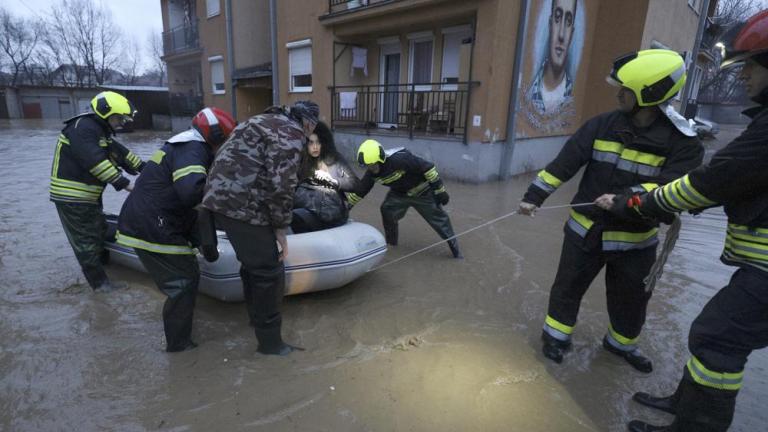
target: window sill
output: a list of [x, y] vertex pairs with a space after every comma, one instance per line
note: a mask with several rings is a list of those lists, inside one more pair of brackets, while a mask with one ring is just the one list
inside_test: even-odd
[[213, 91], [212, 94], [215, 95], [222, 95], [226, 94], [226, 91]]
[[289, 93], [312, 93], [312, 89], [311, 87], [309, 88], [296, 88], [289, 91]]
[[221, 12], [217, 12], [217, 13], [211, 15], [207, 15], [207, 19], [210, 19], [218, 16], [221, 15]]

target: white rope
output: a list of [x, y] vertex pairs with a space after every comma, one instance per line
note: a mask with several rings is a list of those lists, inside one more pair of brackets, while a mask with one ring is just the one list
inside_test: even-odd
[[[437, 242], [418, 250], [391, 261], [385, 263], [368, 271], [371, 272], [376, 271], [425, 251], [439, 245], [443, 244], [448, 241], [459, 237], [514, 215], [519, 213], [517, 210], [511, 212], [493, 219], [443, 240]], [[579, 204], [572, 204], [542, 207], [536, 208], [536, 211], [564, 208], [572, 208], [596, 205], [593, 203], [581, 203]]]

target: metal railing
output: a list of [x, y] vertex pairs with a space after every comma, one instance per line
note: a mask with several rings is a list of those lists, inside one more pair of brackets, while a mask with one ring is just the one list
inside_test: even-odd
[[199, 35], [197, 21], [196, 20], [191, 23], [182, 25], [162, 33], [164, 55], [171, 55], [198, 48], [199, 46]]
[[342, 12], [349, 10], [359, 9], [364, 8], [372, 4], [379, 3], [393, 0], [329, 0], [329, 6], [328, 13], [331, 14]]
[[203, 108], [203, 95], [190, 95], [182, 93], [172, 93], [170, 96], [169, 105], [171, 114], [177, 116], [190, 116], [194, 115]]
[[402, 135], [407, 134], [411, 139], [415, 136], [429, 136], [461, 139], [466, 142], [468, 111], [472, 87], [479, 82], [454, 82], [452, 83], [421, 83], [386, 85], [341, 86], [331, 87], [332, 97], [331, 123], [333, 128], [365, 129], [366, 133], [375, 130]]

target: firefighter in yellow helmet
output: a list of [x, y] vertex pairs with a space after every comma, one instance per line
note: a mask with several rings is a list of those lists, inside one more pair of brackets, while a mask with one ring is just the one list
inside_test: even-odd
[[690, 356], [684, 366], [676, 391], [668, 397], [658, 397], [642, 392], [632, 395], [637, 403], [676, 415], [671, 425], [658, 426], [637, 420], [630, 421], [628, 428], [631, 432], [723, 432], [729, 429], [734, 415], [737, 396], [742, 385], [747, 361], [753, 351], [768, 347], [768, 225], [768, 10], [762, 10], [743, 23], [732, 26], [725, 36], [726, 49], [721, 68], [743, 62], [740, 74], [749, 97], [758, 105], [743, 112], [753, 119], [742, 134], [712, 156], [710, 162], [649, 193], [601, 196], [597, 201], [598, 205], [619, 215], [641, 218], [662, 218], [684, 211], [697, 211], [722, 205], [728, 218], [724, 249], [720, 258], [723, 263], [737, 268], [727, 285], [711, 298], [691, 325], [688, 341]]
[[65, 121], [65, 126], [58, 137], [51, 174], [50, 198], [55, 204], [65, 232], [88, 283], [94, 291], [109, 291], [126, 285], [110, 282], [102, 266], [103, 243], [107, 227], [102, 210], [102, 195], [104, 187], [109, 183], [117, 190], [129, 189], [130, 181], [121, 174], [121, 169], [135, 176], [145, 165], [136, 155], [112, 138], [116, 129], [132, 119], [136, 111], [132, 104], [123, 96], [115, 92], [105, 91], [94, 97], [91, 102], [92, 112], [81, 114]]
[[398, 221], [404, 217], [409, 207], [413, 207], [438, 234], [441, 238], [446, 239], [454, 258], [463, 258], [458, 246], [449, 217], [442, 207], [449, 202], [449, 196], [434, 164], [414, 155], [404, 148], [398, 148], [385, 151], [381, 144], [370, 138], [361, 144], [358, 150], [357, 157], [360, 166], [366, 168], [366, 172], [362, 179], [358, 190], [345, 194], [350, 205], [358, 203], [372, 188], [377, 181], [391, 188], [380, 208], [387, 244], [398, 245]]
[[[627, 54], [616, 59], [607, 81], [619, 88], [617, 96], [619, 109], [599, 115], [589, 120], [569, 138], [556, 158], [540, 171], [526, 192], [519, 207], [519, 213], [530, 215], [562, 184], [572, 178], [582, 167], [586, 166], [572, 204], [590, 203], [603, 194], [653, 190], [700, 165], [704, 149], [686, 121], [667, 103], [683, 86], [686, 78], [684, 62], [680, 54], [667, 50], [652, 49]], [[652, 372], [652, 362], [640, 353], [637, 346], [651, 293], [646, 291], [644, 281], [656, 259], [658, 222], [620, 218], [596, 206], [583, 206], [572, 209], [564, 228], [565, 236], [558, 268], [550, 294], [542, 335], [544, 356], [558, 363], [562, 362], [564, 354], [570, 347], [582, 297], [602, 268], [606, 267], [605, 280], [609, 321], [603, 341], [605, 350], [624, 359], [637, 370], [647, 373]]]

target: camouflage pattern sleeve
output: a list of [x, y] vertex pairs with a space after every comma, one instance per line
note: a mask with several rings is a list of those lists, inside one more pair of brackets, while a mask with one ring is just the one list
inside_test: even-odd
[[274, 118], [274, 123], [270, 121], [272, 128], [271, 132], [266, 138], [267, 144], [266, 148], [264, 176], [260, 186], [268, 193], [263, 194], [269, 210], [269, 219], [272, 226], [277, 229], [287, 227], [292, 221], [293, 194], [298, 183], [298, 172], [300, 157], [300, 152], [303, 145], [304, 134], [302, 130], [297, 128], [290, 122], [279, 121], [281, 118]]

